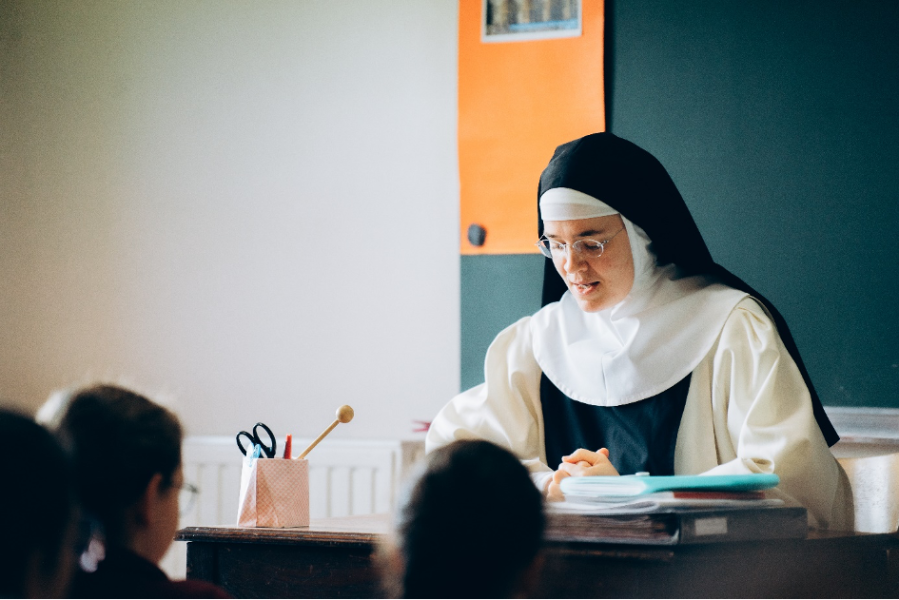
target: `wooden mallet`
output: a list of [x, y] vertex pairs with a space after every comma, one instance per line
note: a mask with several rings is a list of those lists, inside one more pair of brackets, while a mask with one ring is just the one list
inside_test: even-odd
[[354, 411], [349, 405], [343, 405], [337, 409], [336, 415], [337, 419], [304, 450], [296, 459], [302, 459], [320, 442], [340, 423], [348, 423], [354, 418]]

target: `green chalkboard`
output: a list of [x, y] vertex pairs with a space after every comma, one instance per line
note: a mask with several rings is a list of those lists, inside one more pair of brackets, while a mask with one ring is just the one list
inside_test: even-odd
[[486, 350], [497, 333], [523, 316], [530, 315], [540, 309], [544, 257], [539, 255], [488, 255], [462, 256], [460, 272], [461, 282], [461, 390], [467, 389], [484, 381], [484, 361]]
[[[766, 295], [786, 317], [820, 395], [825, 405], [899, 407], [899, 282], [899, 1], [800, 2], [703, 0], [607, 1], [606, 97], [609, 130], [646, 148], [662, 161], [681, 190], [716, 260]], [[539, 307], [541, 257], [486, 256], [462, 258], [462, 388], [483, 381], [482, 358], [492, 336], [508, 324]]]

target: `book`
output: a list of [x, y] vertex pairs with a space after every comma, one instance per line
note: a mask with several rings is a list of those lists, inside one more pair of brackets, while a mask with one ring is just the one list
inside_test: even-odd
[[780, 478], [773, 474], [745, 474], [743, 475], [695, 475], [649, 476], [636, 475], [628, 476], [600, 476], [570, 477], [563, 480], [560, 484], [561, 489], [566, 498], [581, 501], [620, 501], [638, 496], [663, 492], [705, 491], [734, 492], [758, 491], [777, 487]]
[[711, 490], [678, 490], [674, 491], [658, 492], [650, 495], [660, 497], [678, 499], [726, 500], [751, 500], [764, 499], [766, 494], [762, 491], [733, 491]]
[[807, 512], [803, 507], [765, 506], [752, 508], [673, 508], [656, 511], [627, 514], [583, 514], [548, 511], [546, 537], [550, 542], [598, 542], [623, 544], [674, 545], [780, 539], [804, 539], [808, 533]]

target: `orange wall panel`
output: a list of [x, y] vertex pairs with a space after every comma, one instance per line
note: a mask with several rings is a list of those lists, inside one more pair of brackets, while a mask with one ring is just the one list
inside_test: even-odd
[[[583, 0], [582, 36], [532, 41], [482, 43], [481, 38], [482, 0], [460, 0], [459, 27], [459, 116], [458, 133], [461, 194], [460, 211], [461, 254], [514, 254], [538, 252], [534, 245], [537, 235], [537, 189], [539, 176], [557, 145], [605, 128], [603, 69], [603, 0]], [[467, 229], [473, 223], [483, 226], [487, 231], [485, 245], [476, 248], [467, 239]]]

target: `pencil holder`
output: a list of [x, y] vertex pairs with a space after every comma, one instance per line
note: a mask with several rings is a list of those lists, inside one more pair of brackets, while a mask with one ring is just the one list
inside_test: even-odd
[[244, 459], [241, 477], [240, 496], [237, 526], [242, 527], [261, 527], [280, 528], [309, 527], [309, 481], [307, 460], [274, 458]]

